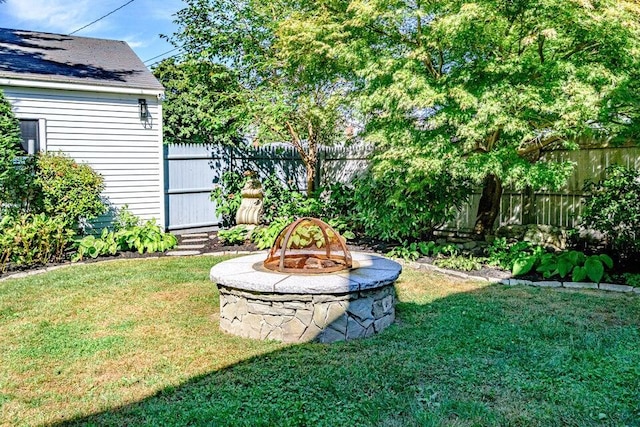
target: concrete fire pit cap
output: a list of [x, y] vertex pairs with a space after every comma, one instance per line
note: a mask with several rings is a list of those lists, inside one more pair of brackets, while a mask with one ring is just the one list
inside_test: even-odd
[[280, 273], [267, 270], [261, 266], [266, 257], [266, 253], [244, 256], [225, 261], [213, 266], [210, 272], [210, 277], [213, 282], [222, 286], [253, 292], [284, 294], [335, 294], [348, 293], [378, 288], [391, 284], [396, 280], [402, 271], [402, 267], [399, 263], [377, 255], [366, 253], [352, 252], [354, 264], [357, 268], [337, 273], [308, 275], [298, 274]]

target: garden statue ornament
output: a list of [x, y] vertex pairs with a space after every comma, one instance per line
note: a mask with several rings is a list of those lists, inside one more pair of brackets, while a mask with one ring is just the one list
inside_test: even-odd
[[241, 191], [241, 204], [236, 214], [236, 224], [257, 225], [259, 224], [261, 215], [263, 211], [263, 192], [261, 184], [257, 177], [257, 173], [254, 171], [247, 171], [243, 174], [248, 177], [248, 179]]

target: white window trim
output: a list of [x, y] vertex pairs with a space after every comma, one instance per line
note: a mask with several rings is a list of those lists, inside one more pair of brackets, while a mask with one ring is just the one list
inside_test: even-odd
[[42, 118], [38, 118], [38, 122], [39, 142], [39, 151], [42, 152], [47, 152], [46, 123], [46, 119]]

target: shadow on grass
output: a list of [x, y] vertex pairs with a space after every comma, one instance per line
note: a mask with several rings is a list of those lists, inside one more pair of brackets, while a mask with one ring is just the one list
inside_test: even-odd
[[140, 402], [58, 425], [114, 425], [337, 426], [374, 425], [390, 426], [433, 425], [640, 425], [640, 298], [617, 295], [565, 292], [554, 290], [492, 286], [465, 293], [457, 294], [423, 305], [404, 303], [397, 304], [397, 323], [374, 338], [328, 345], [310, 344], [291, 346], [194, 379], [175, 388], [168, 388]]

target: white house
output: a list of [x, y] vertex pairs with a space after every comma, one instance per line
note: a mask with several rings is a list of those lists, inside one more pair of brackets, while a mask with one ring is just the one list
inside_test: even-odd
[[165, 223], [165, 216], [161, 101], [164, 95], [164, 88], [125, 42], [0, 28], [0, 86], [20, 121], [25, 151], [63, 152], [80, 162], [87, 163], [105, 178], [104, 196], [115, 208], [127, 204], [131, 212], [144, 219], [155, 218], [162, 227]]

